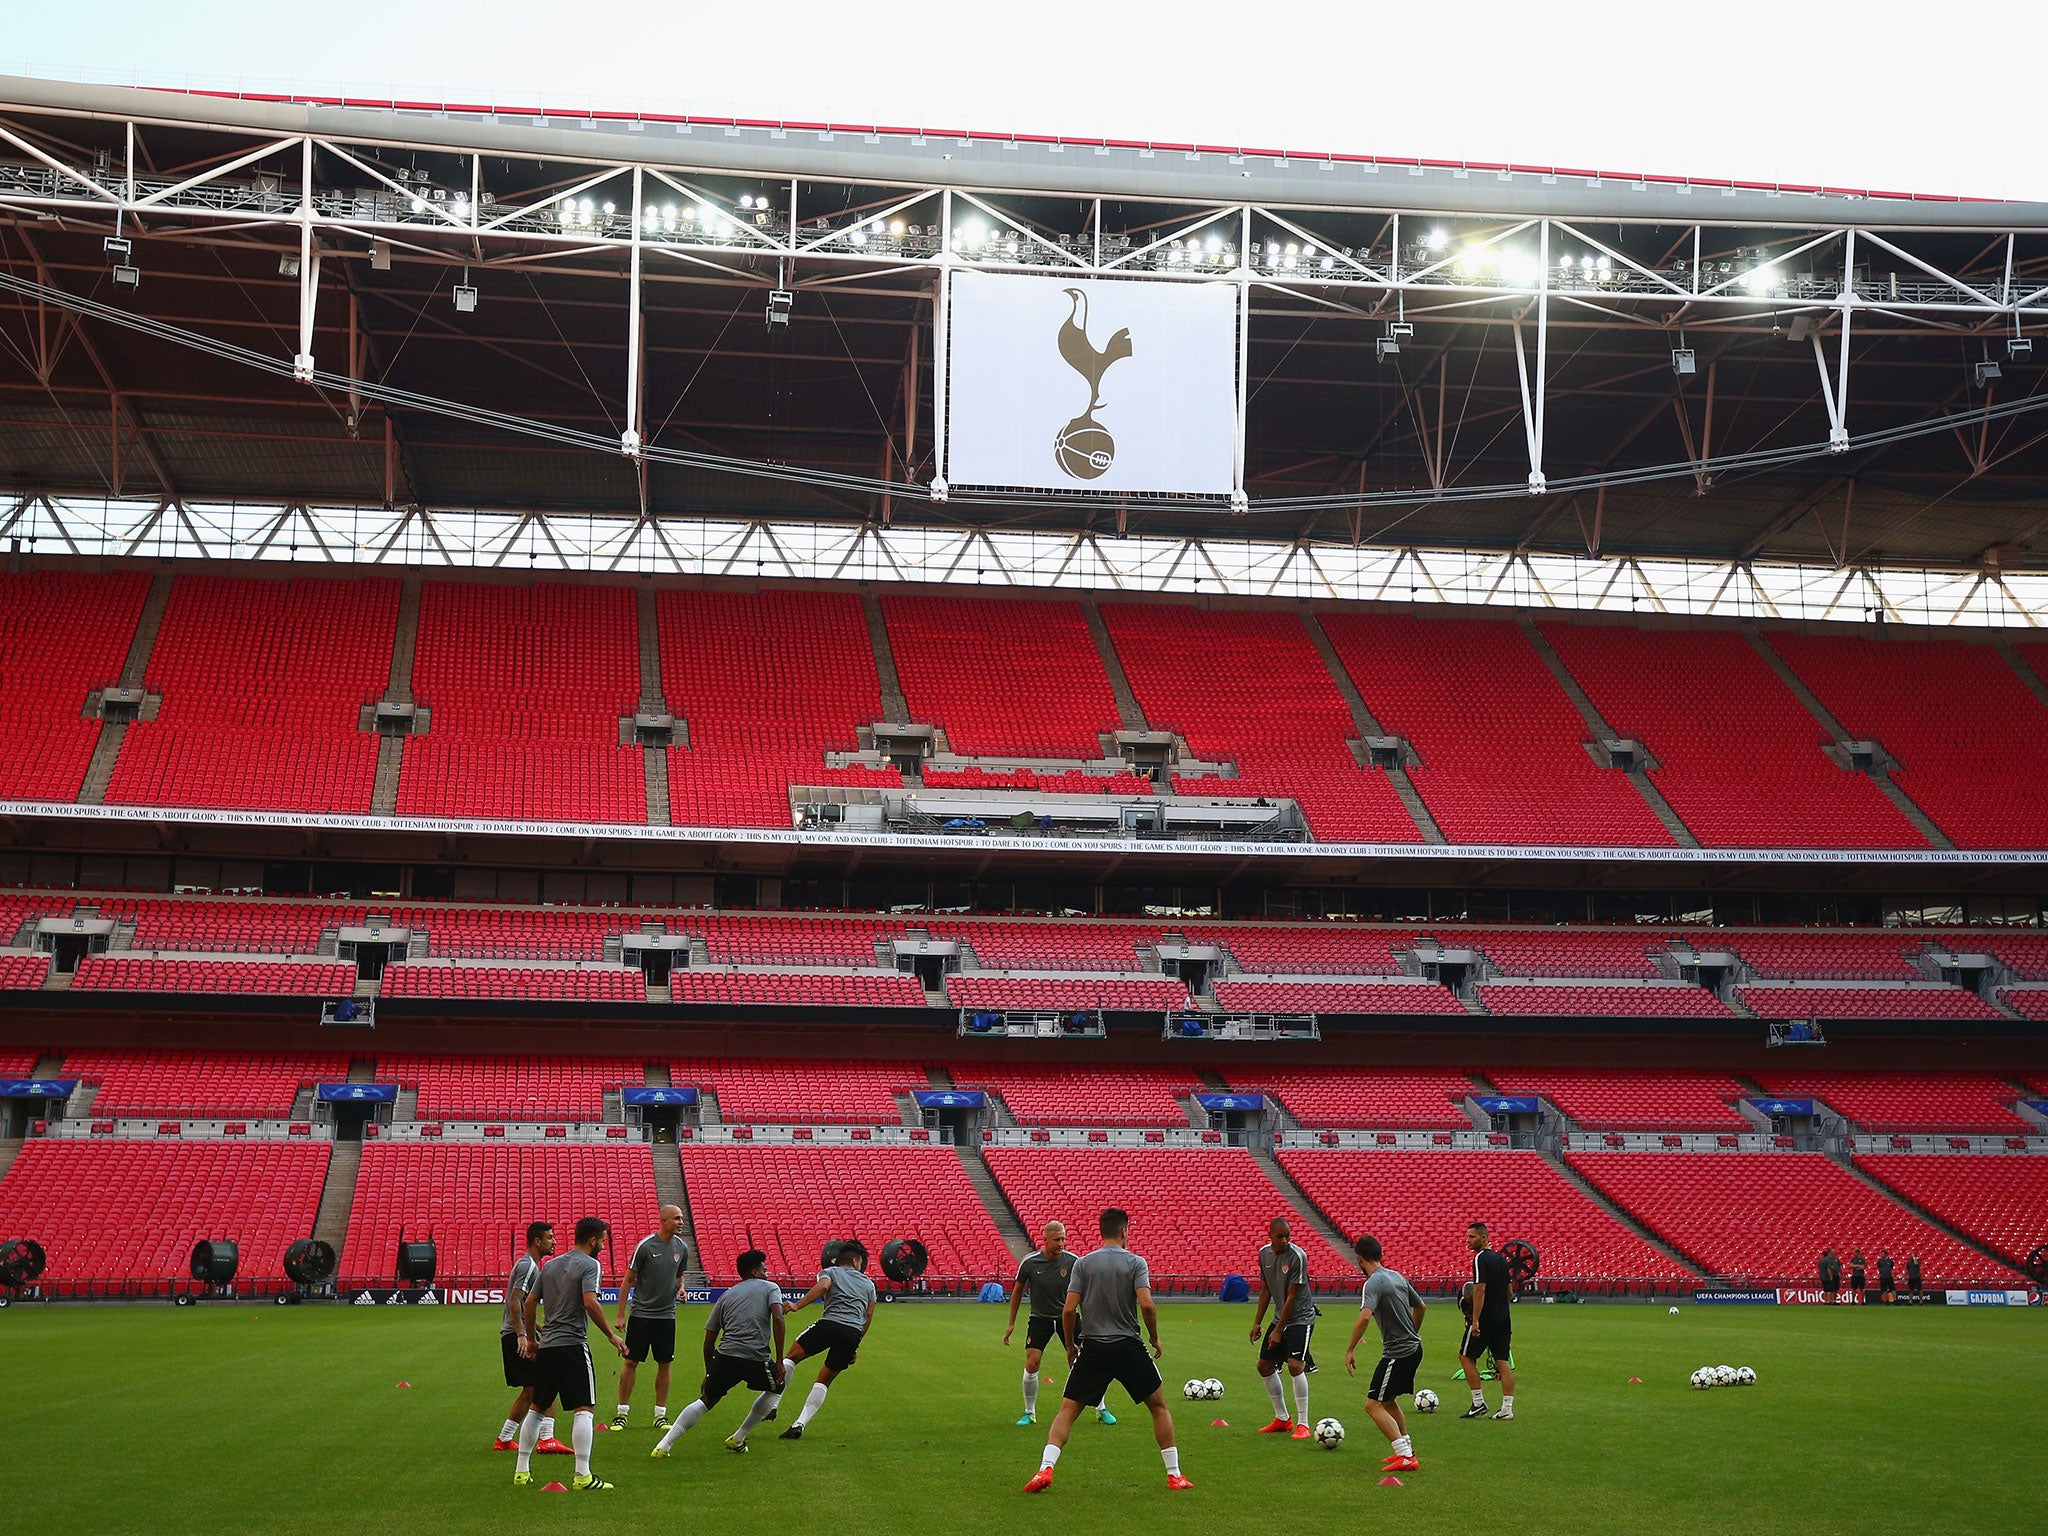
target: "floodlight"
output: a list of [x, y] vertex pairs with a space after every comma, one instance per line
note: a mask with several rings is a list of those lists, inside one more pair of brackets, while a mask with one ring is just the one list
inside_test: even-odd
[[464, 283], [453, 286], [452, 293], [454, 307], [458, 313], [467, 314], [472, 313], [476, 310], [478, 302], [478, 290], [472, 285]]
[[1390, 335], [1386, 335], [1376, 339], [1376, 349], [1378, 360], [1383, 363], [1388, 357], [1398, 355], [1401, 349], [1398, 339]]
[[103, 253], [112, 258], [124, 259], [132, 253], [132, 244], [126, 237], [113, 236], [103, 239]]
[[769, 294], [765, 314], [765, 323], [770, 330], [785, 329], [788, 325], [793, 311], [794, 295], [790, 290], [776, 289]]
[[381, 240], [373, 240], [370, 249], [371, 268], [375, 271], [389, 271], [391, 267], [392, 249], [388, 241]]
[[138, 267], [126, 264], [117, 264], [112, 271], [112, 281], [117, 287], [138, 288], [140, 273]]
[[1442, 228], [1432, 228], [1425, 236], [1423, 242], [1425, 249], [1432, 251], [1440, 251], [1444, 249], [1447, 243], [1447, 234]]
[[1973, 364], [1973, 377], [1975, 386], [1980, 389], [1988, 388], [1990, 384], [2002, 377], [2002, 366], [1996, 361], [1988, 358]]
[[1403, 320], [1396, 320], [1387, 324], [1386, 333], [1389, 337], [1401, 338], [1412, 337], [1415, 333], [1414, 323]]
[[300, 277], [301, 267], [300, 257], [296, 254], [287, 253], [280, 256], [278, 270], [280, 276], [295, 278]]
[[2033, 349], [2033, 339], [2023, 336], [2015, 336], [2007, 339], [2008, 357], [2015, 359], [2030, 356]]
[[1688, 347], [1674, 348], [1671, 354], [1671, 364], [1675, 375], [1688, 376], [1696, 373], [1696, 358], [1694, 349]]

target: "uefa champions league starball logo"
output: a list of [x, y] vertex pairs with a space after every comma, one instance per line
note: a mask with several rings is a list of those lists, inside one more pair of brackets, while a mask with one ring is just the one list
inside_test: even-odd
[[1092, 481], [1110, 469], [1115, 453], [1114, 439], [1095, 417], [1103, 405], [1100, 395], [1101, 378], [1114, 363], [1133, 354], [1129, 328], [1119, 328], [1099, 350], [1088, 338], [1088, 296], [1078, 287], [1063, 290], [1072, 302], [1070, 313], [1058, 331], [1057, 344], [1061, 358], [1087, 381], [1090, 393], [1086, 409], [1062, 427], [1055, 436], [1054, 457], [1062, 472], [1073, 478]]

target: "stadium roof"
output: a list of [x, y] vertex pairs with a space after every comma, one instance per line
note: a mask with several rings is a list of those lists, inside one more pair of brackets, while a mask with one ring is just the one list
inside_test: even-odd
[[[2048, 564], [2048, 398], [2030, 342], [2048, 327], [2048, 206], [1699, 181], [1590, 169], [1468, 166], [1211, 146], [1061, 141], [932, 128], [729, 122], [422, 104], [257, 100], [8, 79], [0, 85], [0, 470], [23, 495], [531, 512], [1053, 531], [2004, 571]], [[1249, 295], [1245, 513], [1203, 500], [990, 492], [933, 502], [933, 306], [941, 269], [967, 266], [1184, 278], [1201, 265]], [[764, 329], [763, 300], [778, 285], [796, 294], [787, 332]], [[1395, 319], [1415, 327], [1390, 356], [1379, 347]], [[637, 427], [647, 451], [629, 458], [616, 445]]]

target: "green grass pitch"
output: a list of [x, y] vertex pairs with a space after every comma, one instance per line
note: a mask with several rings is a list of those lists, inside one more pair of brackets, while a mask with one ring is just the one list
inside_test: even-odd
[[[1423, 1375], [1447, 1410], [1411, 1418], [1423, 1467], [1397, 1489], [1377, 1486], [1384, 1447], [1362, 1408], [1364, 1376], [1345, 1378], [1341, 1345], [1353, 1311], [1326, 1303], [1311, 1413], [1340, 1418], [1350, 1435], [1338, 1451], [1254, 1434], [1270, 1406], [1253, 1372], [1248, 1306], [1164, 1307], [1165, 1372], [1192, 1492], [1168, 1494], [1144, 1413], [1079, 1424], [1050, 1494], [1027, 1498], [1018, 1490], [1036, 1467], [1044, 1429], [1018, 1428], [1020, 1348], [1000, 1346], [1004, 1308], [951, 1303], [881, 1308], [859, 1365], [842, 1378], [803, 1442], [783, 1443], [765, 1425], [745, 1458], [720, 1446], [744, 1411], [744, 1393], [732, 1395], [663, 1462], [650, 1461], [653, 1366], [643, 1367], [631, 1431], [598, 1434], [594, 1465], [617, 1492], [577, 1496], [511, 1488], [512, 1456], [487, 1449], [512, 1395], [500, 1385], [495, 1307], [409, 1310], [205, 1305], [186, 1310], [13, 1307], [0, 1316], [12, 1368], [3, 1437], [19, 1514], [37, 1532], [277, 1533], [336, 1530], [502, 1536], [541, 1528], [616, 1536], [621, 1530], [1067, 1533], [1351, 1530], [1385, 1521], [1400, 1532], [1595, 1533], [1644, 1531], [1930, 1533], [2028, 1530], [2039, 1520], [2039, 1389], [2048, 1319], [2039, 1312], [1724, 1307], [1518, 1308], [1518, 1421], [1459, 1421], [1452, 1307], [1431, 1308]], [[1754, 1366], [1760, 1385], [1696, 1393], [1686, 1383], [1696, 1365]], [[1183, 1403], [1179, 1383], [1212, 1374], [1227, 1383], [1222, 1404]], [[679, 1358], [672, 1408], [694, 1395], [697, 1356]], [[615, 1404], [616, 1359], [599, 1364], [600, 1423]], [[568, 1479], [568, 1457], [544, 1457], [535, 1470]], [[679, 1335], [696, 1342], [702, 1308], [685, 1310]]]

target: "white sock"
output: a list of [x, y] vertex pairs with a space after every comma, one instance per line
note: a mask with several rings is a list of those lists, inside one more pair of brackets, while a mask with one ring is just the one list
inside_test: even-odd
[[1471, 1392], [1471, 1405], [1476, 1408], [1485, 1406], [1485, 1396], [1483, 1390], [1475, 1388]]
[[827, 1384], [820, 1382], [813, 1385], [795, 1421], [796, 1428], [806, 1426], [822, 1407], [828, 1392]]
[[1289, 1419], [1290, 1415], [1279, 1373], [1277, 1371], [1263, 1378], [1273, 1406], [1276, 1419]]
[[1413, 1454], [1412, 1440], [1409, 1435], [1403, 1434], [1392, 1441], [1391, 1448], [1395, 1453], [1404, 1456], [1409, 1456]]
[[1051, 1470], [1060, 1459], [1062, 1448], [1049, 1443], [1043, 1449], [1041, 1465], [1041, 1470]]
[[540, 1439], [544, 1441], [554, 1440], [556, 1432], [556, 1426], [555, 1417], [551, 1412], [542, 1416], [540, 1427]]
[[502, 1441], [514, 1439], [518, 1433], [521, 1422], [509, 1417], [505, 1421], [497, 1438]]
[[777, 1392], [759, 1394], [733, 1437], [743, 1443], [751, 1430], [766, 1419], [779, 1405], [782, 1394]]
[[696, 1400], [685, 1406], [657, 1443], [657, 1448], [665, 1449], [697, 1423], [708, 1410], [702, 1400]]
[[1160, 1449], [1165, 1469], [1170, 1476], [1179, 1474], [1180, 1470], [1178, 1451], [1177, 1447], [1167, 1447]]
[[1035, 1414], [1040, 1382], [1039, 1373], [1027, 1371], [1023, 1373], [1022, 1384], [1024, 1406], [1026, 1414]]
[[1309, 1380], [1305, 1370], [1300, 1374], [1292, 1377], [1294, 1401], [1296, 1406], [1295, 1419], [1297, 1423], [1309, 1423]]
[[574, 1469], [577, 1476], [587, 1476], [590, 1472], [590, 1458], [594, 1434], [594, 1410], [580, 1409], [574, 1413], [572, 1424], [572, 1449], [574, 1453]]
[[786, 1388], [791, 1382], [793, 1378], [793, 1373], [796, 1368], [797, 1362], [790, 1358], [786, 1358], [782, 1361], [783, 1375], [783, 1380]]
[[516, 1470], [523, 1472], [530, 1471], [530, 1460], [536, 1444], [542, 1437], [541, 1433], [542, 1419], [538, 1411], [529, 1411], [519, 1429], [518, 1434]]
[[1099, 1414], [1106, 1412], [1106, 1390], [1104, 1395], [1094, 1406], [1095, 1411]]
[[618, 1405], [616, 1413], [616, 1417], [623, 1419], [627, 1418], [630, 1413], [630, 1403], [622, 1401]]
[[1502, 1411], [1513, 1412], [1514, 1399], [1512, 1394], [1504, 1394], [1502, 1401]]

